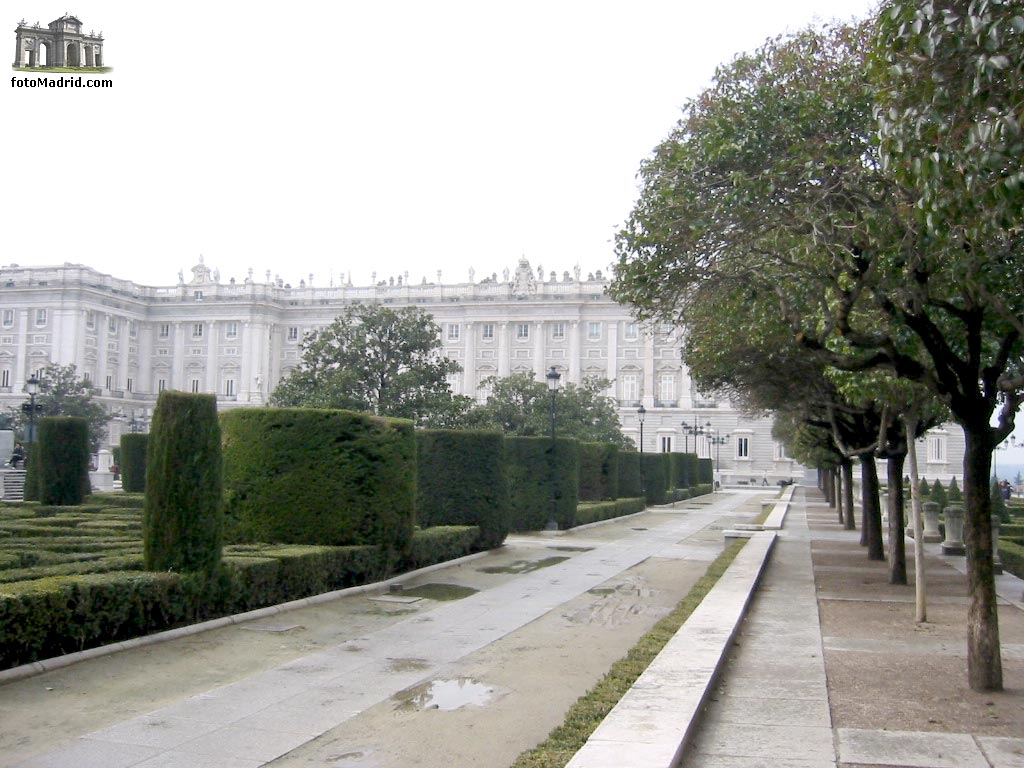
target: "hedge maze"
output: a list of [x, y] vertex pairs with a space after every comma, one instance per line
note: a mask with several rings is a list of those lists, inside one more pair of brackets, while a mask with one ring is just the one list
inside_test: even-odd
[[160, 394], [151, 434], [125, 436], [121, 448], [127, 491], [84, 496], [83, 469], [87, 446], [73, 420], [42, 420], [39, 442], [33, 445], [33, 500], [0, 507], [0, 669], [195, 622], [374, 581], [399, 573], [501, 545], [509, 531], [542, 530], [553, 516], [562, 529], [642, 511], [645, 507], [710, 492], [710, 485], [692, 483], [703, 476], [695, 455], [625, 453], [610, 445], [545, 438], [506, 438], [498, 433], [414, 429], [410, 422], [347, 412], [306, 409], [245, 409], [217, 415], [210, 396], [168, 392]]

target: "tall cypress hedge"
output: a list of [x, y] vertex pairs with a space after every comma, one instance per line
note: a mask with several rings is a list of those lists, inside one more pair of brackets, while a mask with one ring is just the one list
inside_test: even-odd
[[38, 449], [39, 467], [39, 499], [43, 504], [64, 506], [80, 504], [90, 490], [88, 421], [79, 417], [45, 417], [39, 420], [39, 445]]
[[576, 508], [578, 504], [579, 442], [573, 438], [558, 438], [553, 442], [550, 437], [510, 437], [505, 440], [506, 471], [510, 510], [510, 526], [513, 531], [529, 531], [544, 530], [553, 514], [559, 529], [568, 529], [574, 525]]
[[26, 472], [23, 493], [24, 500], [29, 501], [38, 501], [41, 495], [40, 486], [41, 474], [40, 445], [37, 439], [35, 442], [28, 443], [26, 448], [27, 454]]
[[693, 488], [701, 483], [700, 474], [699, 459], [696, 453], [687, 453], [683, 454], [686, 467], [686, 474], [687, 488]]
[[642, 495], [640, 465], [640, 454], [636, 451], [620, 451], [618, 458], [618, 490], [619, 498], [637, 498]]
[[143, 524], [144, 561], [147, 571], [211, 571], [220, 562], [223, 520], [221, 439], [215, 395], [163, 391], [159, 396], [153, 418], [146, 460], [146, 493]]
[[648, 504], [664, 504], [668, 502], [667, 495], [670, 486], [670, 453], [645, 453], [640, 454], [646, 500]]
[[698, 458], [698, 476], [700, 484], [704, 484], [713, 485], [714, 480], [713, 475], [713, 462], [711, 458]]
[[416, 514], [419, 526], [475, 525], [480, 528], [480, 536], [475, 546], [479, 549], [490, 549], [501, 545], [507, 535], [509, 527], [508, 500], [505, 474], [504, 437], [498, 432], [441, 430], [417, 430], [417, 481]]
[[689, 488], [688, 471], [688, 465], [686, 459], [686, 455], [681, 453], [673, 453], [669, 455], [672, 466], [673, 488]]
[[292, 408], [237, 409], [223, 415], [225, 484], [229, 516], [242, 541], [335, 545], [379, 545], [401, 557], [409, 550], [414, 525], [416, 490], [416, 443], [412, 422], [347, 411]]
[[125, 492], [140, 493], [145, 491], [146, 456], [149, 434], [130, 433], [121, 436], [120, 445], [120, 471], [122, 482], [122, 487]]
[[614, 444], [598, 442], [580, 442], [580, 466], [579, 497], [581, 501], [598, 501], [618, 498], [618, 448]]

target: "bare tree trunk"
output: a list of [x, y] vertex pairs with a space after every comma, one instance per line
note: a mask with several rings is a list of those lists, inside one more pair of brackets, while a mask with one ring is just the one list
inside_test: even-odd
[[904, 420], [908, 450], [908, 459], [911, 482], [911, 497], [912, 523], [914, 534], [915, 592], [915, 606], [916, 622], [921, 623], [927, 621], [927, 597], [924, 552], [922, 509], [921, 505], [915, 436], [917, 427], [917, 419], [912, 416], [904, 416]]
[[881, 561], [885, 559], [884, 547], [881, 532], [881, 515], [879, 499], [879, 489], [877, 469], [873, 454], [869, 454], [860, 456], [862, 476], [862, 512], [863, 522], [862, 539], [866, 541], [869, 560]]
[[838, 467], [831, 470], [835, 479], [835, 485], [836, 505], [838, 521], [841, 524], [844, 518], [844, 507], [843, 478]]
[[904, 585], [908, 583], [907, 577], [904, 526], [904, 516], [903, 468], [906, 454], [894, 453], [887, 458], [888, 494], [888, 542], [889, 584]]
[[842, 463], [843, 485], [845, 500], [844, 506], [845, 508], [844, 529], [849, 530], [855, 530], [854, 503], [853, 480], [853, 461], [848, 459]]
[[992, 445], [987, 436], [987, 425], [976, 432], [965, 426], [966, 451], [964, 461], [965, 537], [970, 599], [968, 622], [968, 678], [971, 689], [978, 691], [997, 691], [1003, 689], [1000, 645], [993, 562], [991, 512], [991, 493], [989, 483]]

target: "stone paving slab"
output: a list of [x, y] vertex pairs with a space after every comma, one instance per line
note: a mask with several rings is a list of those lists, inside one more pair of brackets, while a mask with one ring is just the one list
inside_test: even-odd
[[840, 762], [907, 768], [992, 768], [972, 736], [965, 734], [956, 734], [929, 732], [888, 731], [839, 728], [837, 734]]
[[[680, 540], [693, 536], [747, 503], [749, 495], [736, 493], [715, 498], [714, 504], [684, 515], [666, 515], [655, 524], [610, 541], [594, 536], [594, 549], [462, 599], [454, 601], [319, 652], [79, 738], [66, 749], [40, 755], [18, 764], [18, 768], [112, 768], [208, 765], [245, 768], [269, 762], [400, 691], [431, 678], [441, 666], [471, 654], [650, 557], [686, 557], [695, 547], [679, 545]], [[190, 739], [180, 743], [179, 720], [197, 723]], [[167, 733], [157, 737], [157, 721], [168, 722]], [[411, 668], [397, 662], [415, 660]]]

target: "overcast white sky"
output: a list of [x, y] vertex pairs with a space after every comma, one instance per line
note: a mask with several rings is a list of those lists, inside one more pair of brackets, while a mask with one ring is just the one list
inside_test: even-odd
[[60, 6], [50, 0], [5, 1], [8, 61], [13, 60], [14, 28], [20, 19], [45, 24], [68, 11], [105, 37], [105, 62], [115, 68], [113, 90], [0, 88], [5, 135], [0, 192], [0, 264], [80, 263], [147, 285], [170, 285], [202, 255], [224, 278], [244, 278], [250, 266], [259, 281], [268, 269], [293, 284], [313, 273], [316, 286], [351, 272], [356, 285], [409, 271], [411, 280], [465, 281], [472, 266], [480, 278], [514, 265], [521, 254], [547, 271], [606, 269], [613, 260], [612, 238], [636, 199], [636, 173], [642, 160], [673, 126], [685, 101], [707, 85], [717, 65], [775, 35], [822, 19], [866, 17], [874, 0], [736, 0], [717, 4], [690, 0], [544, 1], [236, 2], [136, 3], [90, 0]]

